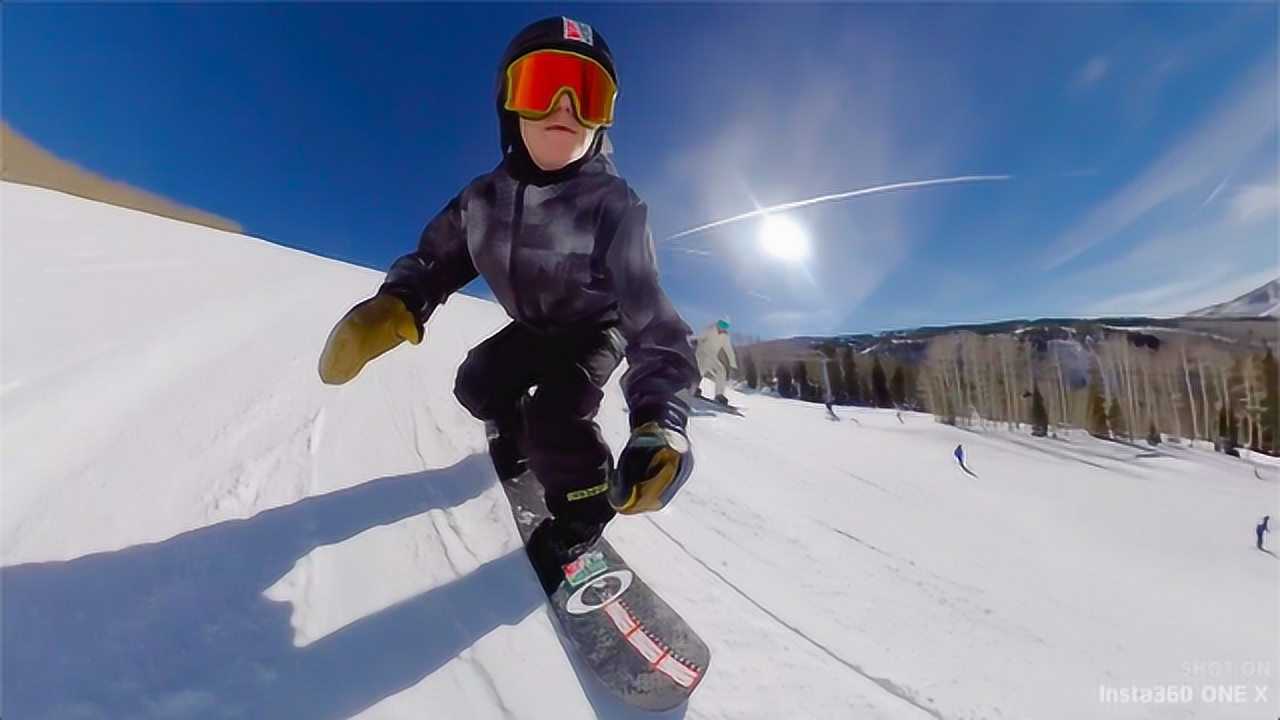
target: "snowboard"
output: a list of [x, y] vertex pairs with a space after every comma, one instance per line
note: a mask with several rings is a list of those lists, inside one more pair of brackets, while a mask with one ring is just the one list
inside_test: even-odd
[[[557, 630], [595, 677], [627, 705], [644, 710], [661, 711], [672, 709], [687, 701], [705, 675], [710, 661], [710, 650], [688, 624], [648, 586], [603, 537], [593, 548], [564, 569], [565, 577], [547, 600]], [[530, 471], [502, 484], [523, 541], [527, 543], [533, 530], [548, 514], [540, 484]]]
[[689, 404], [691, 409], [697, 411], [704, 412], [725, 413], [743, 416], [741, 409], [735, 405], [720, 403], [708, 398], [696, 396], [691, 396]]

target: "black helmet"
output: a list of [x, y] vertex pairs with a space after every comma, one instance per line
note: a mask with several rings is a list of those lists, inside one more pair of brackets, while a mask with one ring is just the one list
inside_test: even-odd
[[[611, 52], [603, 36], [590, 25], [566, 17], [556, 16], [539, 20], [523, 28], [509, 43], [498, 66], [496, 82], [496, 105], [499, 121], [501, 150], [504, 156], [520, 143], [522, 147], [517, 114], [504, 109], [506, 70], [511, 63], [532, 51], [543, 49], [558, 49], [571, 51], [592, 58], [602, 65], [617, 85], [618, 79]], [[597, 130], [595, 141], [585, 157], [595, 156], [604, 141], [605, 131], [603, 127]]]

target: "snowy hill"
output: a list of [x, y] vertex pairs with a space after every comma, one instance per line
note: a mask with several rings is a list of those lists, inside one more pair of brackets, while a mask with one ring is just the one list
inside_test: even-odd
[[[3, 671], [0, 711], [4, 718], [615, 718], [629, 715], [575, 671], [551, 627], [483, 448], [483, 429], [452, 398], [453, 373], [469, 347], [506, 322], [497, 305], [458, 295], [433, 317], [424, 343], [380, 357], [349, 385], [327, 388], [316, 378], [316, 356], [335, 318], [375, 289], [382, 275], [250, 238], [5, 182], [0, 307], [3, 503], [0, 512]], [[1277, 715], [1280, 561], [1253, 548], [1253, 526], [1264, 513], [1280, 516], [1276, 469], [1184, 446], [1140, 447], [1079, 437], [1051, 440], [938, 426], [928, 416], [861, 409], [830, 423], [820, 406], [734, 393], [746, 416], [697, 416], [690, 427], [699, 467], [674, 506], [655, 516], [618, 519], [608, 535], [641, 574], [708, 640], [713, 668], [688, 706], [670, 715], [703, 718], [1257, 718]], [[1105, 703], [1104, 690], [1172, 684], [1194, 687], [1194, 700], [1176, 704]], [[626, 413], [615, 381], [599, 418], [615, 450], [626, 439]], [[1203, 686], [1266, 685], [1268, 698], [1227, 705], [1202, 700]], [[977, 479], [959, 472], [950, 453], [963, 442]]]
[[1199, 317], [1263, 317], [1280, 318], [1280, 278], [1271, 281], [1256, 289], [1227, 302], [1214, 305], [1191, 312], [1188, 316]]

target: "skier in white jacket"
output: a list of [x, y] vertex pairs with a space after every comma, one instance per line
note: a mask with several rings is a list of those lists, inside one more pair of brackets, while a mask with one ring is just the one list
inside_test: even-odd
[[[721, 319], [709, 327], [697, 340], [695, 355], [699, 371], [699, 378], [693, 389], [695, 395], [701, 397], [700, 383], [702, 378], [711, 377], [715, 382], [715, 401], [722, 404], [729, 405], [728, 398], [724, 395], [729, 370], [737, 370], [737, 362], [729, 334], [729, 321]], [[721, 359], [722, 351], [728, 362], [727, 369]]]

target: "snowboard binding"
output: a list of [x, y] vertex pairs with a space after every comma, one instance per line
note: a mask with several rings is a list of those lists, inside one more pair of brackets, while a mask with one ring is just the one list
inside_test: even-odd
[[533, 530], [526, 545], [528, 554], [545, 592], [550, 596], [569, 575], [568, 568], [593, 549], [602, 537], [606, 523], [546, 518]]

